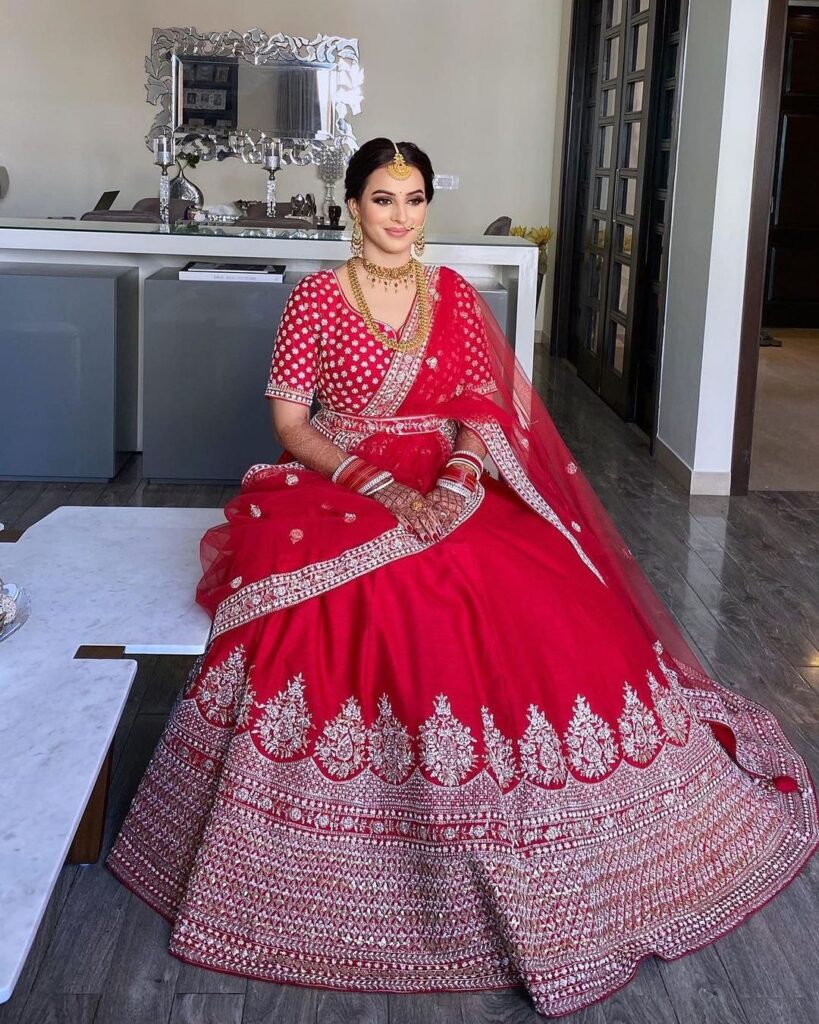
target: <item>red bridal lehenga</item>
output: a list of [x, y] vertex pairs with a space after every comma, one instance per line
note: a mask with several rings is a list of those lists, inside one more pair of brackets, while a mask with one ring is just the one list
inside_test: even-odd
[[[793, 879], [817, 845], [817, 806], [809, 773], [770, 712], [709, 678], [616, 531], [528, 381], [485, 302], [455, 270], [427, 266], [432, 323], [426, 342], [412, 353], [382, 347], [346, 300], [331, 269], [310, 274], [295, 287], [279, 327], [266, 394], [310, 405], [314, 391], [322, 404], [311, 420], [320, 432], [426, 494], [432, 488], [463, 424], [481, 436], [500, 478], [487, 474], [443, 539], [425, 543], [405, 530], [385, 507], [306, 468], [285, 451], [277, 463], [250, 467], [221, 524], [204, 534], [198, 601], [214, 618], [208, 644], [180, 695], [107, 862], [119, 879], [173, 923], [170, 952], [199, 966], [284, 983], [379, 992], [467, 991], [525, 985], [540, 1013], [560, 1015], [602, 998], [629, 980], [643, 956], [676, 958], [714, 940], [760, 907]], [[417, 299], [402, 330], [411, 333], [419, 316]]]

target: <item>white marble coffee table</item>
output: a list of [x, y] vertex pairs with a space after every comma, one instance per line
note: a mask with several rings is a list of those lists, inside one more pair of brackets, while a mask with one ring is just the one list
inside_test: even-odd
[[211, 625], [207, 614], [194, 603], [194, 588], [200, 576], [199, 541], [206, 528], [224, 521], [221, 509], [61, 507], [29, 529], [16, 543], [0, 543], [0, 576], [26, 588], [32, 596], [29, 621], [0, 645], [0, 922], [0, 1003], [10, 998], [58, 875], [104, 763], [138, 666], [128, 658], [81, 660], [74, 657], [81, 645], [123, 647], [125, 654], [148, 653], [194, 654], [203, 652]]

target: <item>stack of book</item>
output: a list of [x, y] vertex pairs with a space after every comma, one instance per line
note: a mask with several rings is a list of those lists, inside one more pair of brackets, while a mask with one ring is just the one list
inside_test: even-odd
[[286, 264], [189, 262], [178, 274], [180, 280], [262, 282], [282, 282], [285, 276]]

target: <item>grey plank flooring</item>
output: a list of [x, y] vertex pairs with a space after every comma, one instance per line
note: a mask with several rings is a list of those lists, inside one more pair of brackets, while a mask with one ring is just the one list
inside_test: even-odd
[[[708, 669], [720, 682], [769, 706], [819, 779], [819, 495], [801, 492], [764, 492], [741, 498], [688, 497], [649, 456], [645, 441], [580, 383], [570, 366], [537, 350], [535, 379], [566, 441], [637, 558]], [[101, 863], [64, 867], [14, 997], [0, 1008], [0, 1024], [131, 1024], [353, 1024], [530, 1024], [540, 1020], [524, 990], [415, 996], [348, 993], [263, 983], [204, 970], [177, 961], [167, 953], [168, 925], [114, 880]], [[575, 1024], [805, 1024], [819, 1019], [819, 950], [814, 937], [819, 910], [819, 867], [815, 859], [779, 897], [721, 940], [676, 961], [644, 960], [628, 984], [605, 1000], [562, 1019]], [[239, 488], [208, 483], [170, 484], [143, 479], [140, 456], [132, 456], [111, 483], [55, 483], [0, 481], [0, 521], [10, 528], [25, 529], [61, 505], [222, 507]], [[144, 656], [115, 740], [113, 771], [104, 848], [109, 849], [177, 694], [193, 664], [193, 658]]]

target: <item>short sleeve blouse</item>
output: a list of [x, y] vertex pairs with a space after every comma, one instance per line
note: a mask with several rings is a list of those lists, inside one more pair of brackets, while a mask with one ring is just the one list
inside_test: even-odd
[[271, 398], [280, 398], [311, 406], [316, 386], [318, 357], [321, 325], [314, 293], [314, 283], [309, 275], [297, 283], [286, 302], [274, 343], [270, 371], [265, 396]]
[[483, 314], [480, 307], [476, 290], [469, 282], [461, 278], [456, 289], [459, 312], [464, 324], [464, 342], [465, 346], [464, 373], [456, 392], [464, 390], [483, 395], [498, 391], [494, 380], [489, 349], [489, 341]]
[[[361, 415], [382, 383], [396, 354], [394, 350], [386, 347], [371, 334], [361, 314], [348, 303], [331, 268], [308, 274], [298, 282], [286, 303], [275, 339], [265, 396], [311, 406], [315, 395], [325, 408]], [[474, 287], [456, 272], [450, 271], [454, 276], [455, 302], [460, 325], [458, 343], [464, 346], [460, 382], [455, 389], [456, 396], [466, 390], [486, 395], [495, 390], [486, 329]], [[437, 267], [426, 267], [430, 289], [437, 288]], [[412, 309], [404, 327], [410, 330], [413, 320]], [[381, 327], [395, 335], [395, 329], [382, 322]]]

